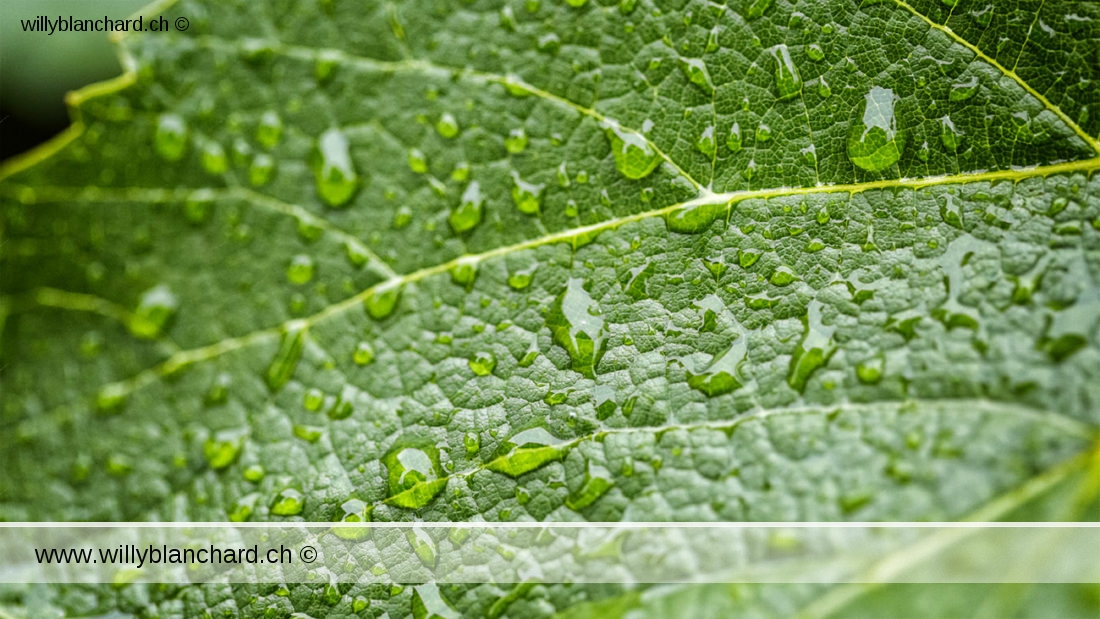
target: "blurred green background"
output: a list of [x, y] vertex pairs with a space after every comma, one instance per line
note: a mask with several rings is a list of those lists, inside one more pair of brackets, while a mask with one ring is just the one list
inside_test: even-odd
[[63, 130], [70, 122], [64, 99], [65, 93], [91, 83], [118, 75], [121, 71], [114, 49], [105, 32], [73, 33], [24, 32], [20, 20], [29, 20], [44, 15], [55, 20], [58, 16], [80, 18], [125, 18], [146, 4], [148, 0], [2, 0], [0, 4], [0, 159], [5, 159], [33, 147]]

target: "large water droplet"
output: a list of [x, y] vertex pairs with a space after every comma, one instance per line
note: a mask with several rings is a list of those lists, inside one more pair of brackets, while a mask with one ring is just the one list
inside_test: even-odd
[[287, 269], [286, 274], [288, 282], [295, 285], [302, 285], [311, 281], [314, 275], [314, 264], [313, 259], [309, 256], [304, 254], [300, 254], [293, 257]]
[[276, 392], [282, 388], [290, 379], [295, 371], [304, 347], [307, 328], [306, 322], [301, 321], [293, 321], [287, 325], [284, 331], [278, 348], [264, 375], [266, 383], [271, 391]]
[[164, 114], [159, 117], [155, 133], [154, 144], [155, 149], [160, 156], [169, 161], [177, 161], [182, 158], [187, 142], [187, 125], [183, 118], [175, 114]]
[[799, 70], [792, 60], [788, 47], [784, 43], [769, 49], [776, 62], [775, 77], [779, 95], [779, 101], [795, 97], [801, 94], [803, 83]]
[[627, 178], [636, 180], [648, 176], [657, 166], [660, 162], [660, 156], [644, 137], [637, 133], [626, 130], [613, 123], [604, 123], [604, 131], [609, 141], [617, 170]]
[[715, 133], [715, 127], [709, 124], [703, 131], [695, 144], [698, 150], [708, 157], [713, 157], [717, 149], [717, 143]]
[[310, 155], [309, 162], [315, 177], [317, 191], [322, 200], [330, 206], [339, 207], [348, 203], [358, 186], [359, 178], [352, 161], [347, 138], [338, 128], [330, 128], [322, 134]]
[[387, 470], [390, 495], [388, 502], [406, 508], [417, 509], [427, 504], [446, 485], [446, 479], [441, 477], [438, 449], [432, 446], [422, 445], [399, 444], [383, 457], [382, 461]]
[[583, 286], [582, 279], [572, 278], [567, 281], [566, 289], [556, 298], [547, 316], [547, 324], [551, 331], [554, 341], [568, 352], [574, 370], [590, 378], [595, 378], [595, 368], [602, 354], [602, 340], [604, 324], [597, 305]]
[[159, 336], [175, 313], [178, 307], [178, 300], [167, 285], [162, 284], [154, 287], [143, 293], [136, 308], [130, 317], [128, 327], [132, 334], [143, 339], [152, 339]]
[[305, 498], [300, 491], [292, 488], [288, 488], [283, 490], [275, 496], [270, 506], [270, 510], [273, 515], [280, 516], [292, 516], [300, 514], [304, 510]]
[[826, 364], [836, 349], [832, 341], [832, 335], [834, 328], [823, 325], [821, 321], [821, 303], [815, 300], [810, 302], [803, 320], [805, 328], [803, 338], [792, 355], [788, 370], [787, 382], [790, 387], [799, 391], [804, 391], [811, 375], [818, 369]]
[[276, 146], [281, 138], [283, 130], [283, 124], [278, 114], [274, 111], [269, 110], [262, 115], [257, 126], [255, 137], [258, 143], [266, 149], [270, 150]]
[[552, 461], [560, 460], [565, 454], [566, 450], [559, 445], [560, 441], [543, 428], [537, 427], [521, 431], [502, 444], [502, 448], [507, 450], [505, 454], [493, 459], [487, 466], [490, 470], [514, 477], [518, 476], [536, 469]]
[[689, 234], [694, 234], [707, 230], [715, 220], [726, 215], [727, 211], [726, 203], [693, 204], [667, 213], [665, 219], [668, 229], [673, 232]]
[[690, 82], [702, 89], [708, 95], [714, 95], [714, 87], [705, 64], [701, 59], [680, 58], [680, 65], [681, 69]]
[[518, 210], [523, 213], [530, 214], [537, 214], [540, 209], [541, 194], [545, 188], [545, 184], [536, 184], [524, 181], [517, 172], [512, 171], [513, 186], [511, 193], [512, 199]]
[[905, 134], [898, 131], [894, 110], [895, 98], [893, 90], [875, 86], [865, 97], [865, 107], [862, 117], [862, 122], [853, 124], [849, 132], [847, 147], [848, 156], [853, 163], [863, 169], [872, 172], [878, 172], [892, 166], [899, 160], [905, 144]]
[[368, 293], [364, 300], [364, 306], [369, 316], [376, 320], [382, 320], [392, 314], [399, 300], [402, 289], [400, 283], [385, 283], [380, 285]]
[[482, 206], [483, 200], [480, 190], [480, 184], [476, 181], [472, 181], [466, 188], [460, 199], [459, 205], [452, 211], [449, 217], [449, 222], [453, 230], [457, 233], [462, 233], [470, 230], [480, 223], [482, 216]]
[[953, 153], [958, 151], [962, 144], [964, 139], [964, 135], [962, 131], [956, 128], [952, 120], [949, 116], [945, 116], [940, 119], [941, 129], [941, 141], [946, 150]]
[[491, 351], [477, 352], [474, 357], [468, 360], [468, 365], [473, 372], [479, 376], [485, 376], [491, 374], [495, 368], [497, 361], [495, 356]]

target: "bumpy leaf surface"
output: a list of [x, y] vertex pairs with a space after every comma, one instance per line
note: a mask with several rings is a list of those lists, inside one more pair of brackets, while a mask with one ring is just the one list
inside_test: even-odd
[[[0, 520], [340, 520], [350, 500], [362, 501], [373, 520], [715, 521], [940, 520], [1007, 517], [1024, 508], [1044, 519], [1078, 519], [1094, 496], [1100, 392], [1100, 190], [1100, 9], [1072, 1], [542, 1], [266, 2], [184, 0], [157, 10], [191, 20], [187, 32], [124, 37], [125, 76], [73, 95], [75, 125], [47, 148], [6, 165], [0, 187], [0, 469]], [[534, 586], [344, 587], [335, 598], [313, 585], [242, 587], [17, 588], [0, 601], [18, 615], [58, 607], [74, 614], [312, 613], [421, 614], [429, 597], [445, 612], [522, 616], [727, 608], [744, 613], [851, 612], [920, 598], [950, 613], [979, 596], [1024, 612], [1034, 603], [1087, 614], [1097, 593], [1071, 586], [1003, 596], [1001, 589], [888, 589], [862, 597], [811, 586], [664, 588]]]

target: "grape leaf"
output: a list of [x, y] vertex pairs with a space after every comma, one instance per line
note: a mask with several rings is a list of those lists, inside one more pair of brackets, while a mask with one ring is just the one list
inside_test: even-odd
[[[189, 29], [120, 37], [125, 75], [71, 95], [75, 123], [64, 135], [0, 170], [0, 416], [3, 432], [0, 520], [338, 520], [353, 515], [377, 520], [710, 521], [952, 520], [1038, 510], [1044, 520], [1092, 518], [1100, 389], [1100, 184], [1093, 174], [1100, 164], [1100, 13], [1075, 2], [638, 2], [216, 2], [186, 0], [149, 9]], [[314, 613], [543, 615], [565, 610], [582, 614], [732, 605], [744, 612], [833, 611], [924, 596], [891, 592], [851, 595], [809, 587], [640, 588], [522, 584], [511, 591], [493, 587], [346, 588], [327, 596], [318, 585], [19, 589], [3, 599], [16, 612], [57, 606], [73, 614], [126, 613]], [[1021, 491], [1045, 475], [1067, 496]], [[1048, 590], [1072, 609], [1079, 586]], [[946, 608], [963, 598], [932, 595]]]

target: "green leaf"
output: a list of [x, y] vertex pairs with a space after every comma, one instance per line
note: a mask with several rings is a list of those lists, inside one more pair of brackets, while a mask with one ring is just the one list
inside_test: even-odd
[[[124, 76], [72, 94], [74, 125], [54, 141], [0, 169], [0, 520], [339, 520], [350, 500], [373, 520], [716, 521], [941, 520], [1003, 518], [1028, 507], [1046, 519], [1092, 518], [1100, 390], [1100, 61], [1100, 13], [1070, 0], [1039, 2], [654, 2], [223, 2], [186, 0], [150, 9], [190, 20], [189, 30], [123, 36]], [[950, 610], [959, 598], [934, 593], [788, 587], [531, 586], [328, 587], [324, 585], [70, 589], [0, 598], [14, 613], [51, 606], [73, 613], [278, 613], [387, 612], [392, 616], [459, 613], [525, 616], [719, 608], [788, 615], [802, 608], [855, 612], [930, 597]], [[1042, 590], [1073, 615], [1080, 586]], [[1023, 490], [1050, 476], [1073, 500]], [[1014, 594], [993, 603], [1026, 610], [1037, 598]]]

